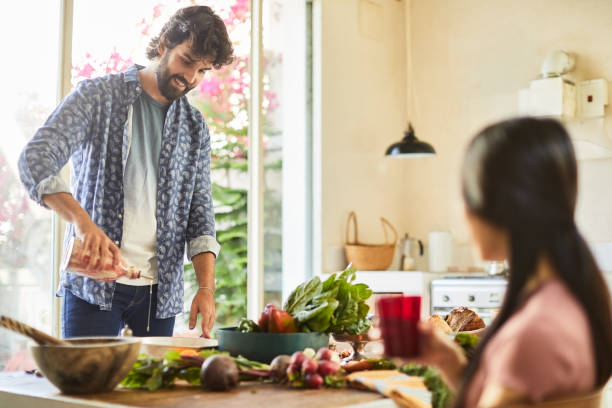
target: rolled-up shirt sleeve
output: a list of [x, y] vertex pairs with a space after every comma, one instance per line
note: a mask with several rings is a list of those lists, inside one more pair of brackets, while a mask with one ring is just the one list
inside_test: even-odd
[[196, 255], [200, 253], [209, 252], [213, 253], [217, 257], [219, 253], [221, 248], [215, 237], [211, 235], [204, 235], [193, 239], [188, 242], [187, 254], [189, 261]]
[[70, 189], [66, 182], [58, 175], [52, 175], [41, 181], [36, 187], [37, 192], [40, 197], [50, 194], [59, 193], [71, 193]]

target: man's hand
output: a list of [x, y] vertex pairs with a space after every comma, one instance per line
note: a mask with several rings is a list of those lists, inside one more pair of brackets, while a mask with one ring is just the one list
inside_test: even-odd
[[195, 295], [191, 305], [189, 323], [189, 329], [191, 330], [195, 328], [198, 314], [202, 315], [201, 325], [203, 337], [210, 338], [210, 331], [214, 324], [216, 317], [214, 296], [211, 290], [205, 289], [200, 289]]
[[84, 244], [82, 253], [88, 269], [93, 271], [102, 269], [107, 265], [111, 265], [116, 266], [124, 263], [119, 249], [110, 239], [92, 220], [88, 214], [74, 198], [71, 194], [62, 192], [51, 194], [43, 195], [43, 201], [50, 208], [57, 212], [59, 216], [76, 227], [76, 232], [79, 237], [83, 239]]
[[210, 252], [205, 252], [195, 255], [192, 259], [194, 270], [198, 284], [200, 288], [194, 297], [190, 310], [189, 329], [195, 329], [198, 313], [202, 315], [201, 325], [202, 331], [202, 337], [210, 338], [210, 331], [215, 321], [216, 315], [215, 310], [214, 289], [215, 291], [214, 275], [215, 255]]
[[115, 244], [88, 216], [76, 225], [76, 233], [83, 241], [83, 247], [81, 255], [81, 260], [87, 264], [87, 269], [94, 271], [103, 269], [108, 265], [115, 267], [119, 264], [123, 264], [124, 262], [121, 256], [119, 248]]

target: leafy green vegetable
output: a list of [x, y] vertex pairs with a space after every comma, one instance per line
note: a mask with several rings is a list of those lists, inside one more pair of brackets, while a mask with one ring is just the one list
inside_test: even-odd
[[122, 380], [121, 384], [133, 388], [146, 388], [151, 391], [161, 388], [171, 388], [175, 378], [180, 378], [185, 380], [192, 384], [199, 384], [200, 366], [201, 362], [190, 360], [182, 360], [178, 352], [172, 351], [167, 353], [164, 359], [150, 357], [142, 353], [126, 377]]
[[323, 377], [324, 383], [325, 386], [331, 388], [341, 388], [345, 386], [346, 386], [346, 379], [344, 376], [340, 375], [328, 375]]
[[371, 358], [373, 359], [367, 359], [367, 361], [373, 366], [369, 369], [372, 370], [392, 370], [396, 369], [396, 368], [395, 364], [391, 361], [387, 359], [381, 358], [383, 359], [375, 359]]
[[369, 307], [365, 302], [372, 294], [372, 290], [365, 284], [352, 284], [356, 277], [356, 268], [350, 267], [341, 273], [333, 274], [323, 282], [317, 277], [301, 284], [291, 293], [284, 305], [283, 309], [291, 314], [298, 322], [300, 331], [315, 332], [359, 334], [366, 332], [371, 326], [371, 322], [367, 318]]
[[480, 340], [479, 336], [473, 334], [460, 332], [455, 335], [454, 340], [457, 343], [462, 347], [468, 359], [471, 359], [475, 350], [477, 347]]
[[319, 278], [317, 276], [311, 280], [303, 283], [296, 287], [290, 295], [282, 308], [289, 313], [294, 315], [296, 311], [303, 309], [313, 298], [321, 292], [323, 286]]
[[[186, 381], [192, 385], [200, 385], [200, 372], [201, 366], [204, 360], [214, 355], [229, 355], [229, 353], [212, 349], [199, 351], [197, 356], [183, 356], [177, 351], [170, 351], [166, 353], [163, 359], [151, 357], [144, 354], [139, 355], [138, 359], [126, 377], [122, 380], [121, 384], [131, 388], [145, 388], [150, 391], [154, 391], [161, 388], [173, 388], [175, 379], [181, 379]], [[249, 360], [241, 356], [234, 358], [239, 370], [259, 369], [264, 370], [269, 370], [269, 365]]]
[[241, 370], [253, 369], [258, 370], [270, 370], [270, 365], [263, 363], [246, 359], [246, 358], [240, 355], [234, 358], [234, 362], [235, 361], [240, 371]]
[[437, 370], [431, 367], [414, 364], [407, 364], [407, 365], [400, 367], [400, 371], [408, 375], [417, 376], [422, 377], [425, 385], [432, 394], [432, 408], [446, 408], [450, 406], [452, 401], [453, 396], [452, 393], [440, 376]]

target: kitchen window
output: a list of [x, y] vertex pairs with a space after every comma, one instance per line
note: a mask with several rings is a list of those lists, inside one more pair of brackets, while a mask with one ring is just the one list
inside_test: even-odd
[[[223, 248], [216, 267], [218, 327], [234, 324], [240, 317], [260, 312], [265, 302], [281, 303], [283, 295], [300, 281], [309, 267], [310, 235], [304, 226], [310, 223], [308, 176], [310, 170], [306, 99], [306, 2], [286, 2], [278, 0], [210, 0], [203, 2], [184, 0], [142, 0], [138, 2], [115, 0], [58, 0], [43, 3], [35, 29], [11, 53], [13, 58], [32, 62], [32, 50], [37, 50], [36, 61], [46, 61], [43, 71], [36, 63], [18, 64], [19, 70], [6, 73], [5, 78], [25, 78], [9, 82], [10, 109], [2, 109], [4, 129], [13, 129], [18, 135], [0, 147], [0, 190], [0, 253], [11, 254], [0, 259], [0, 300], [3, 313], [57, 335], [59, 331], [60, 302], [54, 297], [65, 223], [57, 220], [52, 224], [52, 213], [40, 207], [28, 198], [17, 176], [16, 163], [21, 148], [48, 116], [59, 101], [81, 80], [124, 70], [133, 63], [148, 65], [144, 52], [151, 35], [155, 35], [170, 15], [179, 8], [198, 3], [209, 5], [224, 19], [235, 47], [236, 61], [230, 66], [208, 74], [202, 84], [189, 95], [191, 101], [205, 114], [213, 139], [213, 191], [219, 240]], [[0, 371], [17, 349], [25, 349], [26, 340], [0, 330]], [[25, 18], [27, 7], [5, 16], [5, 28], [9, 29]], [[187, 264], [185, 310], [189, 309], [194, 286], [193, 273]], [[175, 333], [187, 332], [185, 315], [177, 318]], [[258, 211], [247, 211], [254, 203], [260, 203]], [[259, 95], [259, 103], [249, 105], [254, 95]], [[253, 311], [247, 313], [247, 297]], [[250, 64], [259, 60], [258, 71]], [[258, 238], [249, 244], [248, 236]], [[305, 30], [296, 31], [296, 23]], [[23, 13], [23, 18], [17, 18], [15, 13]]]
[[[30, 200], [19, 179], [17, 165], [19, 154], [27, 141], [56, 106], [57, 100], [58, 57], [60, 22], [60, 0], [36, 2], [36, 13], [32, 12], [32, 4], [28, 2], [13, 2], [0, 17], [0, 33], [5, 40], [3, 46], [4, 60], [0, 69], [3, 80], [3, 96], [0, 105], [0, 126], [2, 130], [2, 142], [0, 146], [0, 314], [7, 315], [43, 330], [51, 332], [53, 318], [52, 313], [54, 301], [52, 263], [52, 214]], [[7, 330], [0, 330], [0, 371], [24, 369], [29, 357], [27, 349], [28, 339]]]

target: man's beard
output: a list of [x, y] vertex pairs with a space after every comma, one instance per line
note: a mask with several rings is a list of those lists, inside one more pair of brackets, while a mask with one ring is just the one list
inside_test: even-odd
[[[179, 75], [170, 75], [167, 64], [168, 60], [169, 51], [167, 51], [160, 61], [156, 70], [156, 74], [157, 84], [161, 94], [170, 102], [171, 102], [187, 94], [194, 87], [190, 87], [188, 81], [183, 77]], [[181, 90], [177, 88], [171, 83], [172, 79], [175, 79], [185, 85], [185, 89]]]

